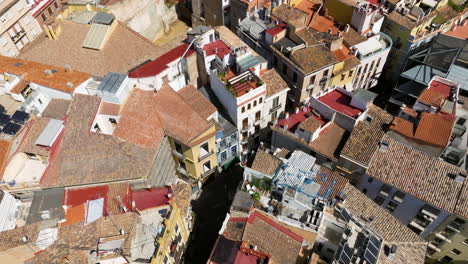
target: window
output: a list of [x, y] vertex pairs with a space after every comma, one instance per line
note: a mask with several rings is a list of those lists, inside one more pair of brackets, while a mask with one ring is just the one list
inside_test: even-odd
[[246, 112], [245, 111], [245, 106], [243, 106], [241, 110], [242, 113]]
[[52, 10], [50, 6], [47, 10], [48, 14], [51, 15], [52, 15], [53, 11], [52, 13]]
[[328, 69], [324, 71], [323, 76], [323, 77], [327, 77], [329, 73], [329, 70]]
[[262, 103], [263, 102], [263, 98], [261, 97], [260, 96], [259, 103]]
[[297, 74], [295, 71], [293, 74], [293, 82], [296, 83], [298, 78]]
[[234, 155], [232, 156], [237, 155], [237, 146], [235, 145], [236, 146], [232, 146], [231, 149], [231, 154]]
[[449, 263], [454, 259], [448, 256], [444, 256], [441, 260], [442, 263]]
[[364, 68], [364, 71], [362, 72], [366, 73], [367, 72], [368, 64], [366, 64]]
[[166, 264], [167, 264], [168, 260], [168, 257], [166, 256], [165, 255], [163, 263]]
[[365, 121], [368, 123], [370, 123], [373, 119], [371, 116], [367, 115], [366, 116]]
[[357, 75], [361, 74], [362, 67], [359, 67], [358, 70], [357, 74], [359, 74]]
[[275, 120], [273, 119], [277, 118], [277, 111], [274, 111], [271, 115], [271, 120]]
[[54, 4], [53, 4], [56, 10], [58, 7], [59, 7], [57, 3], [58, 2], [54, 2]]
[[273, 107], [277, 107], [279, 104], [279, 97], [277, 97], [273, 99], [272, 105]]
[[209, 146], [207, 142], [203, 144], [200, 147], [200, 157], [202, 157], [208, 154], [209, 152]]
[[232, 136], [231, 134], [231, 141], [236, 141], [237, 139], [237, 134], [233, 134]]
[[380, 206], [384, 203], [385, 199], [385, 198], [379, 195], [373, 200]]
[[186, 165], [184, 161], [180, 160], [179, 161], [179, 166], [182, 170], [186, 171]]
[[274, 63], [273, 61], [274, 66], [277, 66], [278, 64], [278, 59], [275, 55], [274, 57]]
[[227, 152], [225, 151], [223, 151], [220, 156], [221, 162], [225, 161], [227, 158]]
[[404, 193], [400, 191], [396, 191], [393, 197], [393, 200], [397, 202], [402, 203], [404, 199], [405, 195]]
[[174, 141], [174, 145], [177, 153], [178, 152], [179, 154], [183, 154], [183, 149], [181, 145], [179, 143], [175, 142]]
[[315, 83], [316, 76], [314, 75], [312, 76], [311, 77], [309, 83], [311, 85]]
[[256, 107], [257, 106], [257, 102], [256, 99], [253, 103], [253, 107]]
[[466, 222], [463, 220], [459, 218], [456, 218], [456, 219], [452, 221], [449, 225], [451, 228], [456, 230], [461, 231]]
[[243, 130], [248, 129], [248, 118], [244, 118], [246, 119], [243, 119], [242, 126], [242, 128]]
[[42, 104], [44, 103], [40, 100], [42, 99], [38, 99], [38, 101], [41, 105]]
[[283, 64], [283, 74], [286, 74], [287, 72], [287, 68], [286, 64]]
[[249, 103], [247, 107], [247, 110], [250, 110], [251, 108], [251, 104]]
[[117, 124], [117, 123], [116, 119], [112, 118], [109, 118], [109, 122], [113, 124]]
[[210, 161], [207, 161], [207, 162], [203, 164], [203, 173], [205, 173], [211, 170], [211, 165]]
[[345, 77], [345, 74], [344, 73], [342, 74], [341, 75], [340, 81], [344, 81]]
[[467, 246], [468, 246], [468, 239], [465, 239], [462, 243]]
[[226, 143], [225, 139], [224, 139], [220, 141], [220, 148], [222, 148], [222, 149], [226, 147]]
[[381, 58], [379, 58], [377, 62], [376, 67], [377, 68], [380, 66]]
[[386, 209], [390, 212], [396, 211], [395, 210], [399, 204], [393, 201], [390, 201], [386, 207]]
[[351, 77], [353, 75], [354, 71], [355, 70], [350, 70], [352, 71], [349, 71], [348, 77]]
[[177, 232], [179, 228], [177, 224], [176, 224], [175, 228], [175, 232]]
[[451, 252], [452, 254], [459, 255], [461, 254], [461, 251], [457, 249], [454, 248]]
[[259, 112], [256, 112], [255, 117], [255, 121], [260, 121], [261, 117], [261, 111], [257, 111]]
[[43, 12], [41, 15], [41, 19], [44, 21], [48, 18], [46, 16]]

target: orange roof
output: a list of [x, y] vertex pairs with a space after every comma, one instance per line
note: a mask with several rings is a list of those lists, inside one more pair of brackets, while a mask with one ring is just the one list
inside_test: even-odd
[[106, 102], [102, 102], [99, 111], [99, 113], [105, 115], [109, 115], [118, 116], [120, 111], [120, 105]]
[[131, 92], [125, 105], [122, 107], [120, 120], [114, 132], [114, 136], [143, 147], [152, 148], [158, 148], [165, 133], [186, 145], [191, 146], [193, 140], [214, 125], [204, 118], [194, 109], [178, 94], [166, 83], [165, 83], [157, 93], [153, 91], [147, 91], [136, 88]]
[[[72, 93], [75, 88], [90, 78], [90, 74], [73, 70], [71, 71], [65, 71], [65, 69], [53, 66], [15, 58], [0, 56], [0, 72], [4, 73], [8, 73], [22, 77], [23, 81], [34, 83], [65, 92]], [[19, 94], [20, 87], [11, 91]], [[51, 70], [53, 74], [46, 74], [45, 70]], [[66, 84], [71, 83], [71, 86]]]
[[404, 107], [402, 111], [407, 114], [414, 117], [417, 117], [418, 113], [414, 110], [413, 109], [408, 107]]
[[295, 6], [295, 8], [300, 10], [308, 15], [306, 22], [307, 25], [310, 21], [313, 15], [317, 10], [320, 5], [321, 4], [318, 4], [308, 0], [302, 0], [300, 3]]
[[344, 61], [352, 57], [353, 57], [353, 55], [348, 47], [345, 46], [347, 45], [342, 45], [341, 48], [334, 51], [333, 52], [336, 57], [339, 61]]
[[315, 30], [323, 33], [327, 33], [330, 28], [332, 30], [332, 34], [338, 34], [339, 30], [334, 24], [334, 22], [322, 16], [318, 15], [313, 19], [313, 20], [311, 24], [310, 25], [311, 28]]
[[422, 113], [415, 135], [416, 139], [421, 140], [435, 146], [446, 147], [449, 141], [452, 132], [452, 128], [454, 124], [454, 119], [449, 118], [440, 114]]
[[3, 171], [7, 161], [9, 152], [11, 146], [11, 142], [6, 140], [1, 139], [0, 142], [0, 180], [2, 179], [3, 175]]
[[202, 118], [206, 119], [210, 116], [217, 111], [216, 107], [200, 92], [192, 85], [188, 85], [183, 88], [177, 92], [181, 96], [185, 102], [193, 108]]
[[440, 108], [442, 105], [444, 101], [444, 96], [438, 92], [435, 91], [430, 89], [425, 89], [420, 95], [418, 98], [418, 100], [425, 104], [430, 105], [436, 106]]
[[68, 208], [65, 215], [65, 222], [62, 223], [61, 226], [72, 225], [76, 224], [80, 222], [84, 221], [85, 217], [85, 202], [74, 207]]
[[466, 21], [465, 21], [463, 26], [458, 26], [456, 29], [445, 33], [447, 35], [461, 39], [468, 39], [468, 22]]
[[414, 124], [411, 122], [398, 117], [395, 118], [391, 126], [392, 130], [404, 136], [421, 142], [439, 147], [446, 147], [450, 139], [454, 122], [454, 119], [448, 117], [441, 114], [438, 114], [423, 112], [420, 117], [416, 130], [414, 128]]

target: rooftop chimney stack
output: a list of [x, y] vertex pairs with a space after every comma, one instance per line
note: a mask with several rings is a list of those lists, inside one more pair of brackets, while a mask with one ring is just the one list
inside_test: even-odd
[[285, 115], [285, 119], [288, 119], [289, 117], [289, 112], [286, 112]]

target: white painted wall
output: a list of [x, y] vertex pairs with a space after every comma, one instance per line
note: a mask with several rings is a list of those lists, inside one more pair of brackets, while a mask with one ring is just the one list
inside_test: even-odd
[[279, 117], [285, 110], [286, 101], [287, 97], [287, 92], [291, 89], [287, 88], [280, 92], [270, 96], [271, 97], [265, 97], [265, 101], [264, 103], [262, 115], [263, 115], [262, 120], [262, 127], [266, 127], [267, 126], [269, 122], [273, 122], [273, 120], [271, 117], [273, 112], [270, 112], [273, 106], [273, 101], [275, 98], [279, 98], [279, 103], [281, 106], [280, 108], [274, 111], [275, 112], [277, 113], [277, 117]]
[[15, 199], [12, 195], [5, 191], [0, 190], [0, 192], [3, 192], [3, 198], [0, 202], [0, 232], [6, 231], [7, 230], [14, 229], [16, 224], [16, 215], [18, 211], [19, 206], [22, 205], [20, 201]]

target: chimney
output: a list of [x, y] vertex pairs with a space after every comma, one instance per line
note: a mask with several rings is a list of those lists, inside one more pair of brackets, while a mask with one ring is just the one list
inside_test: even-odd
[[278, 119], [276, 116], [273, 120], [273, 124], [275, 127], [276, 123], [277, 125]]
[[350, 26], [349, 24], [346, 24], [344, 32], [345, 31], [347, 34], [349, 32]]
[[289, 112], [286, 112], [285, 115], [285, 119], [288, 119], [289, 117]]
[[65, 72], [71, 72], [72, 70], [70, 65], [68, 64], [67, 64], [64, 66]]
[[71, 82], [67, 82], [66, 86], [67, 85], [68, 86], [66, 87], [73, 88], [73, 83]]
[[296, 106], [295, 111], [296, 114], [299, 113], [299, 107], [297, 107]]
[[53, 74], [51, 69], [47, 69], [43, 72], [48, 76], [51, 76]]
[[391, 246], [390, 251], [390, 255], [392, 256], [396, 254], [397, 248], [397, 244], [396, 246], [395, 244]]

